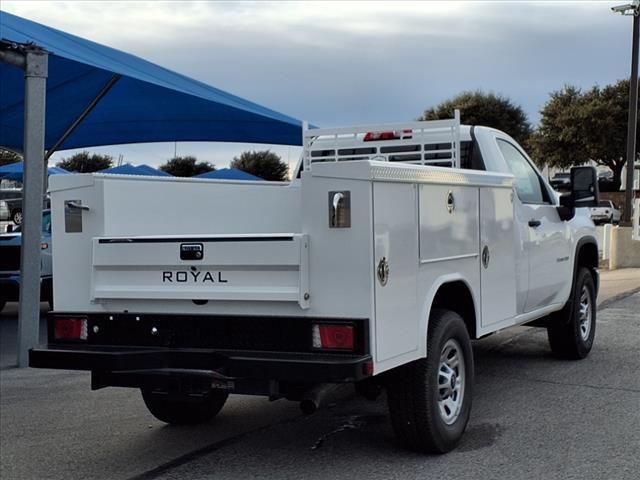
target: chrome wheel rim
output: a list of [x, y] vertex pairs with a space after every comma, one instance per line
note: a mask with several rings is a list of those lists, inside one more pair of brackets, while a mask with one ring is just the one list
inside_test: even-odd
[[449, 339], [445, 344], [441, 350], [438, 374], [438, 407], [439, 413], [443, 421], [448, 425], [453, 424], [459, 416], [462, 406], [464, 397], [466, 374], [463, 353], [459, 343], [453, 339]]
[[17, 212], [14, 216], [14, 222], [16, 225], [20, 225], [22, 222], [23, 216], [21, 212]]
[[587, 287], [583, 285], [580, 296], [579, 311], [579, 316], [578, 320], [581, 338], [586, 341], [589, 337], [591, 331], [592, 317], [592, 312], [591, 297]]

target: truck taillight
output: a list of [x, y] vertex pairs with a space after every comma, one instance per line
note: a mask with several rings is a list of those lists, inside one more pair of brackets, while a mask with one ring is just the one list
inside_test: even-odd
[[312, 328], [313, 338], [313, 347], [317, 349], [348, 349], [352, 350], [354, 347], [354, 333], [352, 325], [322, 324], [314, 324]]
[[88, 331], [87, 324], [87, 319], [79, 318], [56, 318], [54, 321], [54, 336], [55, 340], [86, 340]]

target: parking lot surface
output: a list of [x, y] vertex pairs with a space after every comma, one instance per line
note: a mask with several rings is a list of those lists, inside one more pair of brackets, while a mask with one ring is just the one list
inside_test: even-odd
[[218, 417], [206, 426], [178, 427], [163, 425], [147, 412], [138, 391], [114, 388], [91, 392], [87, 373], [12, 368], [0, 370], [0, 479], [33, 478], [84, 478], [139, 479], [208, 478], [225, 479], [268, 478], [455, 478], [636, 479], [639, 470], [638, 437], [640, 426], [640, 361], [637, 348], [640, 343], [640, 292], [624, 298], [611, 300], [599, 313], [595, 346], [588, 359], [574, 363], [551, 357], [544, 329], [518, 328], [475, 342], [476, 376], [473, 409], [470, 424], [458, 450], [443, 456], [427, 456], [403, 450], [395, 443], [383, 398], [373, 402], [351, 397], [335, 398], [331, 406], [310, 417], [301, 416], [296, 403], [233, 395]]

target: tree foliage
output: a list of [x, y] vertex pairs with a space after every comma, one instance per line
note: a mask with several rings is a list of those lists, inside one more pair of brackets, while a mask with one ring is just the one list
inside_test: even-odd
[[419, 120], [426, 120], [449, 119], [453, 118], [455, 109], [459, 109], [462, 123], [472, 125], [481, 125], [495, 128], [505, 132], [519, 142], [526, 142], [532, 130], [531, 125], [524, 110], [509, 99], [505, 97], [491, 93], [486, 93], [479, 91], [466, 91], [425, 111]]
[[17, 162], [22, 160], [22, 156], [14, 151], [3, 148], [0, 148], [0, 166], [1, 166]]
[[247, 151], [242, 153], [239, 157], [235, 157], [229, 167], [238, 169], [257, 176], [265, 180], [274, 181], [284, 181], [288, 180], [288, 167], [286, 163], [282, 161], [278, 155], [268, 150], [263, 151]]
[[208, 162], [203, 161], [199, 162], [195, 156], [178, 156], [168, 160], [165, 164], [161, 165], [159, 169], [174, 176], [181, 177], [190, 177], [215, 170], [215, 166]]
[[87, 151], [83, 151], [63, 159], [56, 164], [57, 166], [69, 171], [81, 173], [90, 173], [109, 168], [113, 166], [112, 157], [108, 155], [93, 153]]
[[[541, 111], [541, 122], [538, 130], [531, 138], [533, 153], [543, 162], [551, 166], [565, 168], [586, 163], [591, 160], [600, 165], [608, 167], [613, 171], [616, 188], [620, 185], [621, 172], [625, 162], [629, 92], [629, 80], [620, 80], [614, 84], [601, 87], [596, 86], [584, 92], [574, 86], [567, 85], [562, 89], [551, 93], [550, 98]], [[640, 137], [636, 131], [636, 143], [640, 142]]]

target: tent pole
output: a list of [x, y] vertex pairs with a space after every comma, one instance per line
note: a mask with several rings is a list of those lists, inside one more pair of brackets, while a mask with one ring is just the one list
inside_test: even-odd
[[86, 117], [95, 107], [105, 95], [106, 95], [122, 76], [119, 74], [114, 74], [91, 102], [87, 106], [66, 130], [60, 138], [46, 153], [44, 158], [46, 163], [51, 155], [56, 152], [59, 148], [75, 130]]
[[28, 367], [29, 349], [39, 344], [41, 259], [41, 241], [42, 225], [44, 161], [45, 101], [48, 70], [48, 53], [36, 47], [26, 47], [24, 54], [25, 99], [24, 108], [24, 136], [23, 213], [21, 259], [21, 282], [19, 296], [18, 343], [18, 367]]

